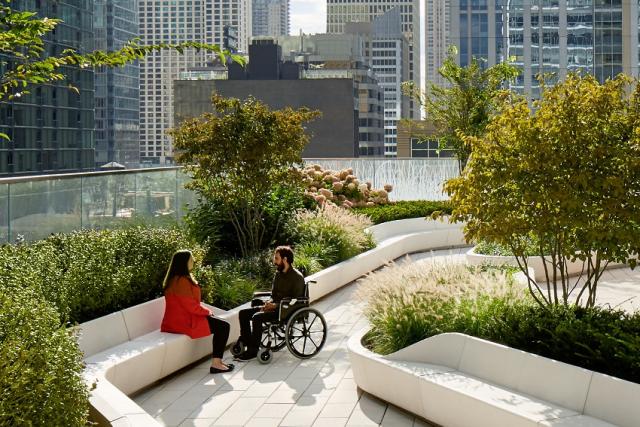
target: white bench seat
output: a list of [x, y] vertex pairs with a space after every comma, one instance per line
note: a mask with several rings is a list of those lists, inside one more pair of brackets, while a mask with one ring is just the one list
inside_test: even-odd
[[447, 427], [483, 426], [500, 427], [578, 427], [640, 427], [640, 385], [519, 350], [462, 334], [446, 333], [428, 338], [387, 356], [380, 356], [363, 347], [361, 341], [366, 330], [350, 338], [348, 345], [355, 383], [364, 390], [426, 419]]

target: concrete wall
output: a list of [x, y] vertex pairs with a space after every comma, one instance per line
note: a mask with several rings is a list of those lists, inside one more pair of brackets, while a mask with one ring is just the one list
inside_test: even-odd
[[357, 157], [358, 153], [357, 129], [358, 124], [354, 109], [354, 92], [352, 79], [319, 79], [317, 80], [212, 80], [176, 81], [174, 97], [175, 119], [176, 125], [186, 118], [198, 116], [203, 113], [212, 110], [210, 99], [214, 90], [223, 96], [244, 99], [251, 95], [275, 109], [279, 109], [289, 106], [296, 108], [304, 106], [322, 111], [322, 116], [306, 125], [312, 140], [303, 152], [303, 157], [327, 158], [332, 157]]

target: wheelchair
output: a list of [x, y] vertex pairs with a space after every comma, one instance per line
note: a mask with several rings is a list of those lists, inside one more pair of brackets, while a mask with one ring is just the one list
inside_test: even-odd
[[[296, 358], [307, 359], [312, 357], [320, 352], [326, 340], [327, 330], [327, 324], [322, 314], [317, 310], [309, 306], [309, 295], [308, 286], [316, 281], [305, 281], [305, 287], [304, 298], [284, 298], [278, 306], [278, 320], [271, 322], [264, 322], [263, 327], [263, 332], [257, 358], [260, 363], [267, 364], [271, 362], [273, 353], [286, 347]], [[256, 307], [264, 304], [271, 296], [271, 292], [255, 292], [250, 306]], [[238, 356], [245, 350], [246, 346], [240, 337], [231, 348], [232, 355]]]

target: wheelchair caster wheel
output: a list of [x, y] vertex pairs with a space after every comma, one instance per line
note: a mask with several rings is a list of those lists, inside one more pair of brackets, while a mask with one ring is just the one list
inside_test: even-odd
[[262, 364], [266, 364], [270, 363], [272, 356], [271, 351], [267, 349], [260, 349], [257, 356], [259, 362]]
[[244, 349], [244, 345], [242, 341], [238, 339], [235, 344], [234, 343], [230, 350], [232, 355], [234, 356], [238, 356], [243, 353]]

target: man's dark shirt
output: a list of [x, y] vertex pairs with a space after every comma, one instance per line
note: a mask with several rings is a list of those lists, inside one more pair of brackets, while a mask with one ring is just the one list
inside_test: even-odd
[[290, 267], [286, 273], [284, 272], [277, 271], [274, 277], [272, 288], [272, 294], [271, 298], [274, 303], [279, 303], [284, 298], [299, 298], [304, 297], [304, 277], [297, 269]]

